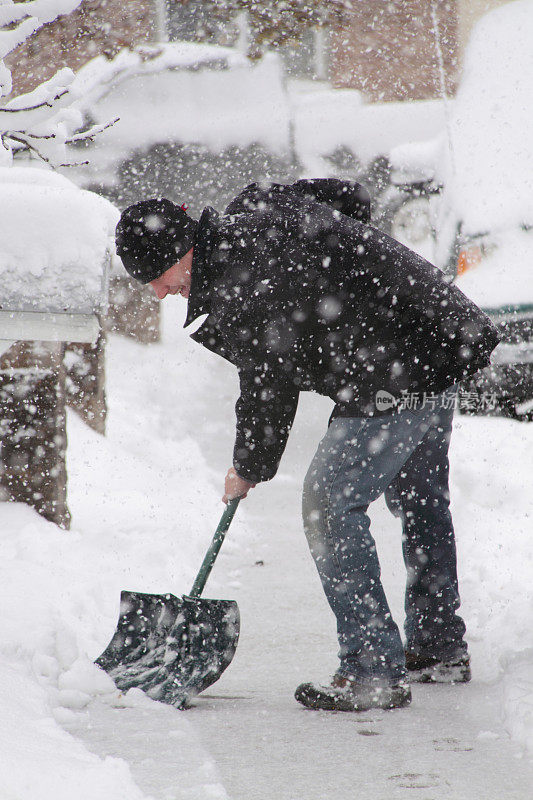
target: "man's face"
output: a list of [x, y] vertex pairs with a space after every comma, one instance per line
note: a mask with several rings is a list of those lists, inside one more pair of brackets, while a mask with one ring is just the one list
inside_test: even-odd
[[168, 294], [173, 295], [180, 294], [185, 298], [189, 297], [191, 281], [191, 273], [193, 250], [192, 248], [178, 262], [166, 270], [162, 275], [150, 282], [150, 283], [159, 300], [164, 299]]

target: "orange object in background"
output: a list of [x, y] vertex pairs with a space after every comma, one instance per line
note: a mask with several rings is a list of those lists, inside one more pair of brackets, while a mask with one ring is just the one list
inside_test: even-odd
[[471, 245], [462, 249], [459, 254], [457, 262], [457, 276], [460, 276], [470, 269], [480, 264], [482, 259], [482, 251], [480, 246], [476, 245]]

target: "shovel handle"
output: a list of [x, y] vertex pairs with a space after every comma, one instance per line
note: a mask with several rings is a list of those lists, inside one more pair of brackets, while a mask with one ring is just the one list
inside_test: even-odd
[[200, 597], [210, 574], [226, 534], [241, 498], [235, 498], [228, 501], [226, 508], [223, 513], [210, 546], [207, 552], [190, 593], [189, 597]]

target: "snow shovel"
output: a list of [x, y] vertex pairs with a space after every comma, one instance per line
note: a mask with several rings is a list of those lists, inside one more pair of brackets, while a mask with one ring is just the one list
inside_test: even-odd
[[232, 660], [236, 650], [240, 628], [240, 616], [236, 601], [205, 599], [200, 597], [215, 561], [239, 502], [238, 497], [228, 502], [190, 593], [180, 598], [170, 594], [161, 595], [122, 591], [119, 621], [113, 638], [95, 663], [106, 671], [122, 692], [134, 687], [142, 690], [153, 699], [180, 708], [186, 706], [189, 698], [201, 692], [218, 680]]

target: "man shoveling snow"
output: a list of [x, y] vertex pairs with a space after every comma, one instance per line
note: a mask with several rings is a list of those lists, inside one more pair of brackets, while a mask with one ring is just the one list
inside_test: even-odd
[[[488, 365], [499, 336], [489, 319], [455, 287], [445, 282], [439, 270], [402, 245], [371, 226], [368, 193], [357, 184], [326, 178], [264, 188], [253, 183], [231, 202], [223, 216], [206, 207], [198, 222], [169, 200], [147, 200], [126, 209], [117, 228], [117, 250], [129, 274], [142, 283], [151, 283], [159, 299], [178, 293], [189, 300], [185, 327], [204, 314], [208, 317], [191, 337], [238, 367], [241, 391], [236, 407], [237, 427], [233, 464], [226, 477], [224, 501], [243, 496], [258, 483], [272, 479], [276, 473], [296, 411], [300, 391], [314, 391], [334, 399], [335, 408], [303, 485], [303, 524], [326, 595], [337, 621], [340, 665], [328, 687], [305, 682], [296, 689], [296, 699], [309, 708], [354, 711], [405, 706], [411, 699], [408, 677], [414, 680], [468, 681], [470, 674], [464, 622], [460, 617], [454, 533], [449, 509], [448, 452], [457, 382]], [[404, 556], [408, 574], [406, 597], [405, 651], [380, 581], [380, 567], [366, 509], [384, 492], [391, 511], [402, 519]]]

